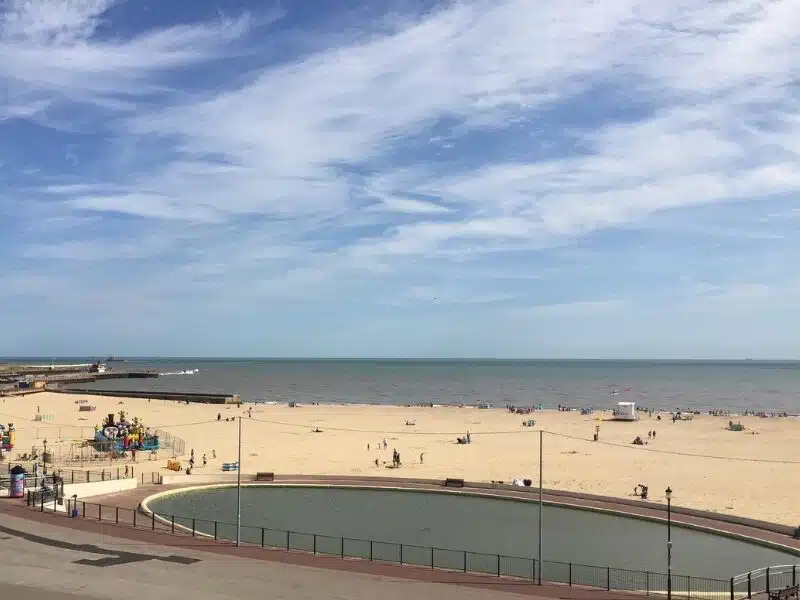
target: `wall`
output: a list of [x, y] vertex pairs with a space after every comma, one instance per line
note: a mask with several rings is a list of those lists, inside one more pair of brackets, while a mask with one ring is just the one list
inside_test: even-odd
[[[237, 479], [237, 472], [231, 472], [229, 473], [224, 473], [204, 475], [186, 475], [182, 474], [170, 475], [162, 475], [160, 483], [164, 485], [185, 484], [225, 483], [236, 483]], [[246, 482], [255, 481], [255, 475], [243, 473], [241, 477], [242, 481]]]
[[65, 498], [69, 498], [77, 494], [79, 500], [86, 499], [95, 496], [135, 489], [138, 483], [137, 478], [129, 478], [127, 479], [121, 479], [95, 482], [68, 484], [64, 484], [64, 494]]
[[79, 501], [91, 499], [92, 497], [135, 489], [139, 481], [135, 478], [129, 478], [127, 479], [122, 479], [85, 483], [65, 484], [63, 487], [63, 503], [59, 504], [51, 500], [44, 503], [44, 509], [48, 511], [67, 512], [67, 505], [71, 503], [73, 495], [77, 495], [77, 500]]

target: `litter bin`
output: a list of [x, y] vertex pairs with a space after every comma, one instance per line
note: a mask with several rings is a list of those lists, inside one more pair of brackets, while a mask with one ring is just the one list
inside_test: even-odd
[[17, 465], [10, 470], [10, 497], [15, 498], [20, 498], [24, 497], [24, 482], [26, 471], [22, 466]]

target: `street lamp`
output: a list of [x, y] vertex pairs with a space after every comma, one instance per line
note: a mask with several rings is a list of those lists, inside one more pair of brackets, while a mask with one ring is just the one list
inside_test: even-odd
[[667, 568], [668, 572], [667, 591], [667, 600], [671, 600], [672, 596], [672, 583], [671, 579], [672, 563], [672, 551], [671, 528], [671, 505], [672, 491], [670, 487], [665, 490], [665, 494], [667, 502], [667, 511], [668, 515], [667, 524]]
[[43, 464], [43, 478], [46, 473], [46, 469], [47, 449], [47, 441], [45, 438], [43, 441], [43, 454], [42, 458]]

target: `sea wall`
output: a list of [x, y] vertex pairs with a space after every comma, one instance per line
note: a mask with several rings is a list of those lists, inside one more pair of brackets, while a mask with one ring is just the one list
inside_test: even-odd
[[144, 391], [126, 390], [112, 390], [81, 388], [72, 387], [66, 388], [63, 387], [55, 391], [63, 393], [117, 397], [142, 398], [165, 400], [170, 400], [182, 402], [216, 404], [236, 404], [240, 402], [239, 396], [234, 394], [199, 393], [181, 392]]

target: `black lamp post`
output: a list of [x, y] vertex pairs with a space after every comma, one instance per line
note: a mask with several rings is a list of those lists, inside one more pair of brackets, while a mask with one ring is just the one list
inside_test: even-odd
[[670, 487], [668, 487], [665, 492], [667, 503], [668, 520], [667, 521], [667, 569], [668, 573], [667, 590], [667, 600], [671, 600], [672, 596], [672, 582], [671, 578], [672, 564], [672, 551], [671, 528], [671, 503], [672, 491]]
[[43, 441], [43, 453], [42, 457], [43, 465], [43, 478], [46, 473], [46, 469], [47, 449], [47, 441], [45, 438]]

